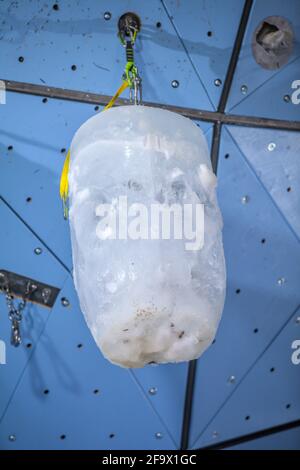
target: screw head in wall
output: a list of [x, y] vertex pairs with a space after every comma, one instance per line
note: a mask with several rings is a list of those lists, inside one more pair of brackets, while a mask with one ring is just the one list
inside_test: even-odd
[[61, 303], [63, 307], [68, 307], [70, 304], [69, 300], [67, 298], [63, 297], [62, 296]]
[[40, 255], [42, 252], [42, 248], [38, 247], [37, 246], [34, 250], [34, 252], [36, 255]]
[[16, 441], [16, 436], [12, 434], [10, 435], [9, 435], [8, 439], [10, 439], [8, 440], [12, 442]]
[[171, 83], [172, 87], [174, 88], [178, 88], [179, 86], [179, 81], [177, 80], [173, 80]]
[[149, 394], [152, 395], [156, 395], [157, 391], [157, 388], [155, 387], [151, 387], [149, 390]]
[[284, 95], [283, 99], [286, 103], [290, 102], [291, 98], [290, 99], [290, 95], [286, 94], [288, 95]]
[[276, 144], [274, 142], [270, 142], [272, 143], [269, 143], [267, 149], [268, 147], [268, 151], [274, 151], [276, 147]]
[[107, 21], [111, 19], [111, 13], [107, 11], [107, 12], [104, 13], [104, 19]]
[[295, 320], [297, 324], [300, 324], [300, 316], [296, 317], [296, 320]]
[[214, 85], [218, 87], [222, 85], [222, 80], [218, 78], [214, 80]]
[[232, 384], [235, 383], [236, 378], [234, 377], [236, 376], [232, 375], [228, 378], [228, 382]]
[[285, 278], [283, 277], [279, 278], [277, 281], [278, 285], [283, 285], [285, 282]]
[[246, 93], [247, 95], [248, 89], [247, 85], [242, 85], [241, 88], [241, 93], [245, 95]]
[[212, 435], [213, 438], [217, 438], [219, 435], [220, 434], [216, 431], [214, 431]]
[[249, 196], [245, 195], [241, 198], [241, 200], [242, 204], [246, 204], [248, 203], [250, 199]]
[[156, 432], [155, 435], [156, 439], [162, 439], [163, 438], [163, 434], [160, 432]]

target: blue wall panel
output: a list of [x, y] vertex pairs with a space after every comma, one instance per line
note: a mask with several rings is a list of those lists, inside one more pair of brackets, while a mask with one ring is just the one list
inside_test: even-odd
[[[0, 240], [1, 247], [0, 258], [0, 269], [6, 269], [57, 287], [62, 288], [68, 274], [33, 234], [13, 213], [0, 199], [0, 219], [1, 223]], [[50, 312], [49, 308], [43, 308], [33, 304], [28, 304], [24, 318], [22, 330], [23, 346], [17, 349], [10, 346], [10, 322], [4, 296], [0, 294], [0, 324], [1, 340], [4, 340], [7, 346], [6, 351], [6, 365], [0, 365], [1, 390], [0, 397], [0, 420], [3, 415], [11, 396], [21, 377], [24, 369], [31, 357], [33, 348], [35, 347], [44, 328]], [[34, 252], [36, 247], [42, 248], [42, 253], [38, 256]]]
[[[224, 220], [224, 244], [227, 269], [227, 291], [224, 312], [215, 343], [198, 361], [190, 445], [193, 446], [214, 416], [228, 399], [239, 383], [278, 331], [300, 303], [300, 297], [298, 288], [300, 276], [300, 256], [298, 239], [287, 225], [283, 216], [232, 138], [228, 130], [223, 128], [222, 142], [220, 151], [218, 193]], [[255, 142], [255, 130], [249, 130]], [[239, 409], [239, 402], [235, 401], [235, 406]]]
[[[299, 79], [300, 57], [299, 57], [277, 72], [271, 80], [268, 79], [256, 89], [248, 93], [246, 97], [230, 110], [235, 114], [259, 116], [260, 117], [279, 119], [300, 120], [300, 112], [299, 105], [295, 105], [291, 99], [292, 93], [296, 90], [292, 86], [293, 81]], [[248, 79], [243, 81], [247, 84], [252, 83], [252, 75]], [[289, 96], [289, 101], [285, 101], [285, 96]]]
[[[230, 0], [226, 0], [226, 12], [224, 12], [225, 3], [223, 0], [212, 0], [208, 1], [204, 0], [180, 2], [173, 0], [164, 0], [163, 3], [187, 52], [188, 57], [195, 68], [199, 78], [204, 85], [215, 109], [217, 108], [223, 87], [228, 66], [239, 24], [242, 11], [244, 5], [244, 1]], [[216, 85], [215, 80], [221, 80], [221, 84]], [[224, 27], [224, 13], [226, 17], [226, 27]]]
[[211, 422], [199, 440], [195, 443], [195, 447], [200, 447], [219, 440], [229, 439], [264, 429], [268, 422], [268, 428], [282, 423], [299, 419], [300, 413], [299, 393], [300, 383], [299, 365], [295, 365], [292, 361], [292, 343], [300, 337], [299, 309], [288, 317], [286, 324], [280, 330], [255, 364], [227, 401], [225, 405]]
[[291, 132], [276, 131], [261, 129], [238, 128], [232, 126], [229, 130], [232, 136], [258, 178], [279, 209], [283, 217], [299, 239], [300, 233], [300, 167], [299, 163], [300, 143], [300, 134]]

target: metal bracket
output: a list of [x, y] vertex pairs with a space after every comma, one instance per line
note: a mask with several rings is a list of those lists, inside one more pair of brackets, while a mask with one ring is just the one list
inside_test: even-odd
[[[60, 290], [56, 287], [48, 285], [24, 276], [1, 269], [0, 272], [0, 292], [5, 293], [8, 287], [11, 296], [23, 299], [26, 298], [26, 300], [49, 308], [53, 307], [58, 294]], [[30, 293], [28, 295], [28, 289]]]
[[127, 12], [120, 17], [118, 21], [118, 26], [119, 32], [124, 38], [128, 37], [129, 39], [131, 36], [132, 30], [137, 30], [135, 31], [139, 32], [141, 28], [141, 23], [140, 19], [136, 14], [131, 12]]

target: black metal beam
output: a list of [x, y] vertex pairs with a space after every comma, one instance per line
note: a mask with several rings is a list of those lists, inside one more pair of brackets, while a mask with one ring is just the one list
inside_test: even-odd
[[217, 170], [219, 154], [219, 150], [221, 137], [221, 122], [217, 122], [214, 126], [212, 139], [211, 150], [211, 158], [212, 168], [215, 174], [217, 174]]
[[279, 425], [264, 429], [260, 431], [255, 432], [235, 438], [224, 441], [211, 445], [200, 448], [199, 450], [214, 450], [223, 449], [231, 447], [247, 442], [258, 439], [278, 433], [282, 432], [299, 427], [299, 442], [300, 440], [300, 420], [294, 420], [296, 421], [289, 422]]
[[277, 130], [295, 131], [298, 132], [300, 131], [300, 121], [295, 121], [274, 119], [259, 117], [246, 116], [229, 114], [223, 114], [221, 119], [221, 123], [227, 125], [233, 125], [250, 127], [257, 128], [261, 128]]
[[197, 361], [193, 360], [189, 362], [188, 369], [186, 387], [185, 396], [185, 400], [183, 412], [183, 418], [182, 425], [181, 438], [180, 449], [185, 451], [188, 447], [189, 441], [190, 426], [192, 413], [192, 406], [195, 380]]
[[227, 102], [231, 88], [234, 75], [238, 60], [244, 37], [253, 3], [253, 0], [246, 0], [244, 6], [239, 26], [236, 37], [226, 76], [218, 108], [218, 111], [224, 113], [227, 103]]
[[[192, 119], [207, 122], [258, 128], [263, 128], [292, 131], [300, 131], [300, 121], [281, 120], [251, 116], [246, 116], [230, 114], [226, 114], [222, 112], [202, 110], [159, 103], [148, 102], [144, 102], [143, 105], [153, 107], [169, 110], [176, 113]], [[7, 80], [2, 80], [5, 85], [6, 91], [45, 97], [55, 99], [79, 102], [94, 105], [105, 105], [110, 101], [111, 96], [107, 95], [92, 93], [34, 84]], [[116, 101], [116, 105], [126, 105], [130, 104], [129, 100], [120, 98]]]

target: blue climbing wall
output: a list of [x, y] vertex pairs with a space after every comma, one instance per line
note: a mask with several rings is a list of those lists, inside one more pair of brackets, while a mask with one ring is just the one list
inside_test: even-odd
[[[22, 346], [16, 349], [9, 345], [10, 328], [4, 296], [0, 294], [0, 339], [6, 343], [6, 365], [0, 364], [0, 449], [179, 449], [188, 364], [166, 365], [128, 371], [112, 365], [104, 359], [94, 343], [80, 311], [71, 276], [72, 267], [69, 227], [63, 217], [58, 192], [60, 174], [67, 149], [75, 131], [85, 120], [101, 110], [98, 106], [7, 92], [5, 103], [0, 106], [0, 267], [61, 288], [59, 297], [51, 310], [31, 304], [24, 313]], [[300, 419], [300, 367], [291, 362], [293, 340], [300, 339], [300, 245], [300, 134], [295, 132], [223, 126], [218, 171], [218, 194], [224, 220], [224, 243], [228, 275], [227, 294], [223, 317], [215, 342], [198, 361], [192, 415], [189, 448], [204, 447]], [[116, 36], [118, 19], [125, 11], [133, 11], [141, 17], [142, 29], [137, 41], [136, 58], [142, 74], [144, 100], [212, 111], [217, 109], [244, 5], [244, 0], [153, 0], [149, 1], [131, 0], [75, 0], [51, 2], [35, 0], [13, 1], [0, 2], [0, 79], [20, 81], [41, 85], [112, 95], [119, 86], [124, 63], [124, 52]], [[300, 77], [300, 2], [296, 0], [255, 0], [253, 5], [225, 111], [237, 114], [300, 121], [300, 107], [290, 100], [292, 82]], [[253, 31], [262, 20], [271, 15], [284, 16], [292, 25], [295, 36], [294, 50], [286, 66], [276, 71], [263, 70], [253, 59], [251, 45]], [[246, 442], [232, 448], [300, 448], [300, 427]], [[199, 125], [211, 143], [212, 125], [198, 121]], [[171, 86], [173, 80], [180, 82], [176, 89]], [[68, 307], [60, 301], [68, 298]]]

